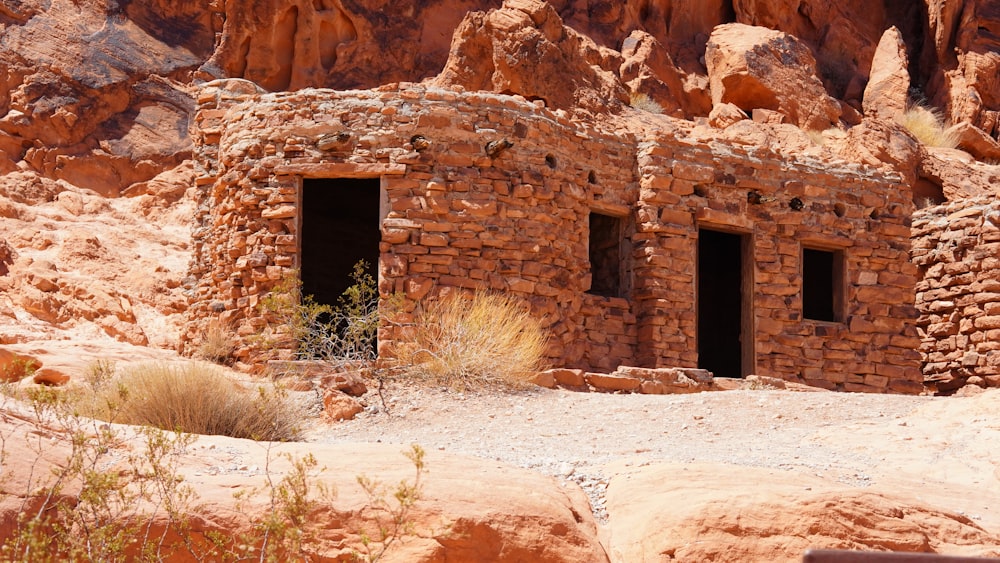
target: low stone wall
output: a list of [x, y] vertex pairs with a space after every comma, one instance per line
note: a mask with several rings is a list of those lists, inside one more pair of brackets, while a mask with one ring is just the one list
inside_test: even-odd
[[913, 222], [912, 260], [920, 269], [920, 280], [917, 285], [916, 305], [920, 315], [917, 324], [920, 335], [924, 378], [940, 392], [949, 393], [965, 385], [1000, 387], [1000, 202], [990, 199], [973, 199], [957, 201], [916, 211]]

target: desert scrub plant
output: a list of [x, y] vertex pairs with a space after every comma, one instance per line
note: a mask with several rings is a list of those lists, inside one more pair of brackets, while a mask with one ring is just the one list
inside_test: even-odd
[[380, 560], [393, 544], [401, 538], [414, 533], [410, 512], [415, 503], [420, 500], [422, 493], [422, 477], [426, 470], [424, 459], [425, 452], [419, 445], [413, 444], [410, 450], [403, 453], [414, 465], [416, 472], [414, 480], [410, 482], [403, 480], [391, 489], [383, 483], [364, 476], [358, 476], [357, 481], [364, 491], [368, 499], [368, 505], [374, 514], [374, 523], [378, 534], [374, 537], [365, 532], [360, 535], [364, 552], [357, 552], [353, 554], [355, 560], [371, 563]]
[[645, 93], [639, 93], [631, 93], [629, 97], [629, 104], [632, 108], [643, 111], [656, 114], [663, 114], [663, 108], [660, 104], [656, 102]]
[[[119, 446], [124, 437], [111, 425], [78, 416], [67, 401], [65, 392], [42, 387], [28, 390], [25, 397], [34, 413], [34, 430], [24, 434], [28, 450], [34, 452], [34, 459], [26, 473], [19, 476], [24, 493], [14, 524], [0, 547], [0, 558], [4, 561], [43, 562], [68, 561], [158, 561], [171, 554], [173, 547], [167, 540], [169, 533], [179, 521], [173, 519], [183, 513], [194, 493], [177, 474], [176, 458], [193, 440], [192, 436], [148, 428], [140, 429], [137, 434], [144, 442], [139, 452], [122, 454]], [[44, 461], [54, 441], [68, 445], [68, 455], [58, 463], [50, 464]], [[156, 524], [142, 510], [151, 506], [165, 509], [167, 517]], [[7, 469], [6, 439], [0, 448], [0, 465]]]
[[477, 292], [469, 296], [455, 292], [438, 301], [432, 302], [414, 320], [412, 341], [400, 345], [399, 359], [408, 366], [409, 374], [453, 387], [471, 388], [496, 386], [507, 387], [521, 387], [543, 367], [543, 357], [548, 344], [548, 335], [521, 301], [511, 295], [492, 292]]
[[912, 134], [918, 141], [927, 146], [935, 147], [954, 148], [958, 146], [959, 140], [958, 132], [956, 126], [949, 126], [939, 110], [917, 103], [913, 103], [908, 105], [905, 111], [897, 115], [895, 119], [897, 123]]
[[210, 434], [269, 441], [290, 441], [299, 438], [299, 425], [305, 417], [304, 410], [291, 400], [279, 386], [247, 386], [229, 377], [216, 366], [195, 362], [186, 362], [181, 364], [153, 363], [137, 364], [96, 386], [89, 392], [82, 392], [74, 398], [80, 414], [117, 423], [143, 425], [195, 434]]
[[225, 365], [230, 363], [236, 344], [232, 328], [221, 320], [213, 320], [208, 325], [198, 346], [196, 354], [200, 358], [212, 362]]
[[368, 264], [360, 260], [354, 267], [351, 277], [354, 283], [339, 297], [337, 306], [317, 303], [311, 295], [303, 295], [300, 279], [296, 271], [287, 276], [260, 301], [261, 310], [269, 320], [269, 327], [258, 343], [270, 350], [286, 348], [294, 349], [294, 358], [300, 360], [318, 360], [340, 365], [372, 361], [377, 357], [376, 338], [379, 321], [379, 296], [376, 281], [367, 271]]

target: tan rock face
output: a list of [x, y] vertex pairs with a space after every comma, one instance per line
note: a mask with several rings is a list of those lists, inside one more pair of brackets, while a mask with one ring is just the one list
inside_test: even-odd
[[891, 27], [885, 31], [875, 51], [870, 77], [864, 93], [863, 106], [865, 115], [885, 119], [891, 119], [905, 110], [909, 97], [908, 92], [910, 84], [906, 46], [898, 29]]
[[[584, 494], [577, 485], [566, 486], [540, 473], [467, 457], [429, 452], [425, 459], [427, 470], [422, 479], [421, 496], [407, 516], [407, 533], [379, 560], [410, 563], [448, 561], [528, 561], [544, 563], [608, 562], [608, 558], [597, 537], [597, 527]], [[362, 550], [361, 533], [373, 539], [380, 537], [371, 502], [356, 482], [359, 475], [385, 484], [390, 489], [402, 481], [412, 482], [415, 469], [396, 445], [352, 444], [284, 444], [267, 449], [255, 442], [213, 436], [200, 438], [178, 461], [178, 472], [199, 495], [191, 518], [194, 540], [210, 530], [232, 538], [250, 531], [252, 525], [265, 517], [270, 506], [263, 467], [270, 471], [270, 478], [279, 480], [292, 469], [284, 453], [299, 459], [311, 453], [321, 469], [310, 473], [309, 486], [322, 484], [337, 492], [330, 501], [313, 494], [317, 503], [307, 517], [314, 541], [305, 548], [311, 559], [327, 561], [348, 561], [352, 550]], [[46, 475], [69, 455], [68, 435], [53, 432], [46, 441], [44, 456], [32, 449], [31, 432], [38, 432], [26, 410], [18, 417], [8, 417], [1, 423], [3, 435], [9, 437], [3, 466], [9, 474], [0, 503], [0, 541], [5, 539], [26, 495], [45, 483], [27, 480], [34, 475]], [[139, 514], [152, 517], [154, 538], [162, 529], [166, 516], [149, 505], [140, 507]], [[126, 439], [121, 442], [122, 449], [139, 448], [142, 441], [130, 429], [116, 428]], [[191, 561], [186, 550], [166, 548], [168, 561]], [[239, 489], [248, 494], [238, 506], [232, 494]], [[63, 492], [74, 495], [73, 484]]]
[[12, 161], [22, 160], [51, 178], [63, 178], [107, 195], [115, 195], [127, 185], [150, 178], [182, 161], [191, 151], [186, 127], [193, 103], [180, 85], [213, 52], [212, 14], [196, 3], [129, 3], [125, 8], [62, 0], [41, 5], [19, 3], [22, 9], [0, 15], [5, 43], [0, 48], [0, 67], [4, 68], [0, 99], [0, 126], [0, 147]]
[[610, 479], [607, 495], [610, 527], [608, 547], [612, 560], [629, 561], [675, 560], [680, 561], [756, 561], [797, 562], [808, 548], [920, 552], [994, 556], [1000, 554], [1000, 539], [965, 516], [924, 505], [903, 496], [878, 493], [835, 485], [823, 480], [789, 472], [756, 468], [703, 464], [663, 464], [636, 469]]
[[790, 35], [765, 28], [738, 24], [727, 24], [716, 28], [709, 40], [705, 56], [710, 81], [713, 105], [731, 103], [748, 112], [760, 108], [779, 111], [787, 116], [789, 122], [809, 130], [824, 130], [838, 123], [841, 112], [839, 103], [828, 95], [817, 75], [815, 59], [806, 45]]

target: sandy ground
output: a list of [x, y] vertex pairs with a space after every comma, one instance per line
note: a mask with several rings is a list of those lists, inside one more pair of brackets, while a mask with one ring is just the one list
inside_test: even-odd
[[316, 425], [306, 439], [322, 443], [354, 442], [417, 443], [427, 448], [469, 455], [533, 469], [578, 483], [588, 492], [598, 518], [603, 519], [603, 492], [609, 477], [625, 467], [663, 461], [684, 463], [705, 462], [782, 469], [804, 473], [853, 487], [901, 493], [912, 499], [964, 514], [986, 528], [1000, 531], [1000, 419], [995, 415], [1000, 404], [1000, 390], [988, 391], [973, 397], [943, 397], [794, 392], [783, 390], [736, 390], [672, 396], [602, 394], [539, 389], [514, 393], [467, 393], [395, 385], [384, 391], [386, 409], [375, 393], [366, 394], [367, 410], [352, 421]]

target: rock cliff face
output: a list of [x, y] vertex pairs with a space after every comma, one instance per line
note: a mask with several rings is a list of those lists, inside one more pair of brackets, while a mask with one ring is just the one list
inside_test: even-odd
[[[957, 122], [966, 121], [996, 140], [1000, 113], [1000, 8], [992, 1], [931, 0], [910, 2], [733, 1], [651, 0], [635, 3], [588, 0], [525, 1], [508, 1], [503, 11], [498, 0], [445, 0], [396, 2], [390, 10], [382, 0], [295, 0], [289, 1], [185, 0], [181, 2], [109, 0], [82, 3], [69, 0], [16, 0], [0, 7], [0, 172], [16, 166], [113, 196], [174, 166], [189, 156], [187, 128], [192, 107], [190, 85], [199, 80], [224, 77], [246, 78], [273, 92], [311, 87], [368, 88], [391, 82], [427, 79], [545, 98], [554, 104], [613, 111], [630, 91], [643, 91], [671, 113], [688, 118], [709, 115], [709, 90], [705, 54], [710, 35], [719, 24], [736, 23], [767, 28], [791, 35], [810, 50], [826, 94], [859, 110], [875, 52], [885, 29], [895, 25], [906, 50], [912, 89]], [[581, 64], [603, 75], [594, 95], [574, 98]], [[530, 28], [546, 42], [523, 43]], [[536, 19], [525, 29], [515, 13]], [[539, 81], [548, 81], [550, 93], [539, 94]], [[507, 68], [497, 63], [503, 60], [521, 61]]]

